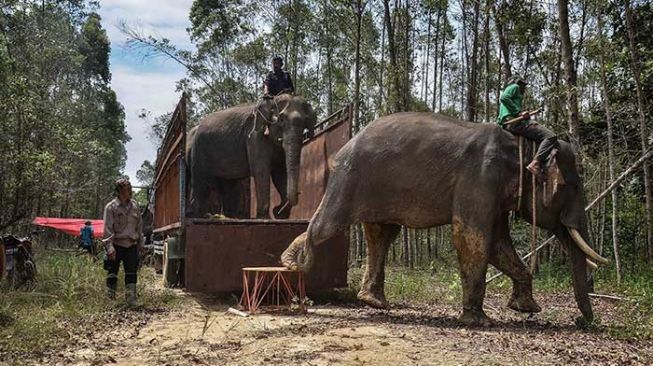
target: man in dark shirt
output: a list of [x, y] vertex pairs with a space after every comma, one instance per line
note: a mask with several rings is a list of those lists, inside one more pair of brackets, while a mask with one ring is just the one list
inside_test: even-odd
[[283, 60], [280, 56], [275, 56], [272, 61], [273, 70], [269, 72], [264, 83], [264, 95], [269, 96], [275, 96], [284, 93], [294, 93], [294, 85], [288, 72], [282, 70]]

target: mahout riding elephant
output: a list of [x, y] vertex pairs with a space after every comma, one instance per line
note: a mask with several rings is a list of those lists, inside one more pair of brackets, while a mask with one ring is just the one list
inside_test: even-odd
[[[308, 270], [313, 262], [313, 248], [354, 223], [363, 223], [368, 246], [367, 265], [358, 298], [372, 307], [385, 308], [389, 306], [384, 293], [384, 266], [389, 246], [404, 225], [413, 228], [426, 228], [452, 223], [454, 244], [459, 262], [463, 294], [463, 310], [460, 320], [466, 324], [484, 325], [492, 323], [483, 310], [486, 270], [490, 263], [513, 280], [513, 291], [508, 306], [517, 311], [532, 313], [542, 311], [532, 296], [532, 276], [515, 251], [509, 231], [509, 212], [517, 208], [521, 166], [523, 174], [523, 189], [519, 215], [530, 222], [533, 209], [531, 201], [531, 177], [519, 162], [518, 139], [495, 125], [470, 123], [431, 113], [398, 113], [378, 119], [363, 129], [338, 152], [333, 161], [325, 194], [306, 231], [295, 239], [282, 255], [281, 262], [287, 267]], [[583, 184], [577, 171], [574, 152], [568, 143], [563, 141], [549, 169], [547, 184], [537, 183], [536, 222], [539, 227], [552, 231], [568, 249], [576, 301], [585, 320], [592, 321], [593, 314], [588, 292], [586, 258], [604, 265], [608, 261], [596, 254], [585, 241], [588, 237], [585, 213]]]
[[257, 218], [269, 218], [270, 180], [271, 178], [282, 200], [281, 204], [272, 210], [276, 218], [289, 218], [291, 207], [298, 203], [298, 180], [301, 150], [306, 129], [311, 136], [316, 120], [316, 115], [309, 103], [303, 97], [284, 94], [271, 98], [263, 99], [257, 103], [245, 104], [210, 114], [188, 133], [186, 157], [190, 173], [189, 216], [202, 217], [208, 213], [208, 197], [212, 187], [223, 194], [222, 200], [227, 200], [238, 195], [237, 191], [243, 179], [254, 178], [257, 201]]

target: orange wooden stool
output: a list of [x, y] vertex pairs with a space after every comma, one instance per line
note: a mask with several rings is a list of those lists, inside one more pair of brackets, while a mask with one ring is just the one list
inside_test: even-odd
[[274, 307], [276, 311], [287, 310], [294, 311], [293, 306], [295, 302], [298, 306], [299, 312], [304, 313], [306, 310], [306, 300], [304, 282], [304, 275], [302, 271], [292, 270], [282, 267], [246, 267], [242, 269], [243, 271], [243, 293], [240, 300], [240, 305], [252, 315], [263, 305]]

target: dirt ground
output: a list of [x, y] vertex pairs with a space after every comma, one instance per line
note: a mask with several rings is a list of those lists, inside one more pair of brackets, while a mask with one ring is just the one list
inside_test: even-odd
[[[36, 364], [79, 365], [330, 365], [619, 365], [653, 365], [653, 341], [619, 340], [611, 337], [605, 325], [592, 330], [580, 330], [573, 324], [578, 312], [570, 295], [549, 295], [538, 300], [545, 310], [534, 318], [505, 309], [505, 295], [489, 295], [486, 301], [486, 313], [498, 322], [491, 328], [473, 329], [463, 327], [455, 320], [460, 310], [457, 305], [396, 305], [389, 311], [374, 310], [357, 304], [319, 305], [311, 307], [306, 315], [280, 315], [268, 314], [240, 317], [226, 312], [228, 306], [209, 299], [184, 295], [186, 299], [181, 306], [171, 311], [144, 309], [116, 314], [114, 325], [97, 333], [71, 334], [71, 346], [65, 350], [51, 352], [28, 362]], [[615, 303], [607, 300], [594, 300], [595, 312], [606, 322], [617, 324], [622, 320]]]

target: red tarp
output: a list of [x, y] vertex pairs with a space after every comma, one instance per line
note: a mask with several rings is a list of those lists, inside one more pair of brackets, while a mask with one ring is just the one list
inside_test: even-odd
[[84, 226], [86, 221], [90, 221], [94, 231], [94, 238], [103, 238], [104, 221], [100, 220], [76, 219], [72, 218], [56, 218], [36, 217], [32, 223], [36, 225], [53, 228], [74, 236], [80, 236], [80, 229]]

